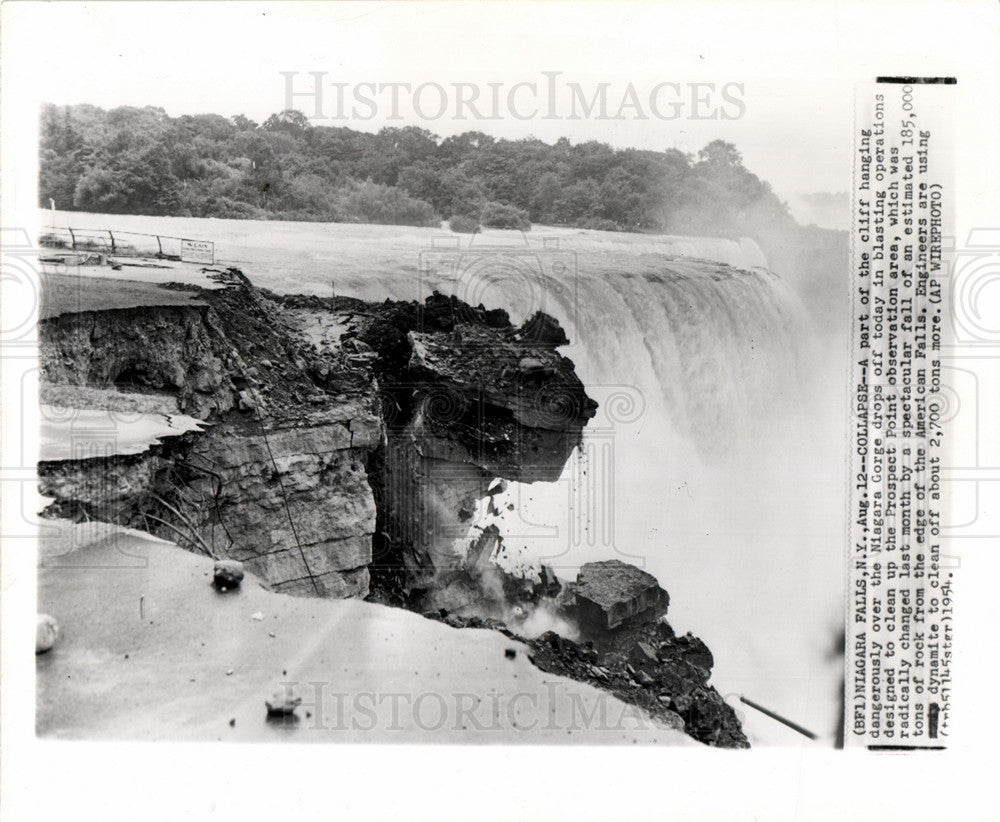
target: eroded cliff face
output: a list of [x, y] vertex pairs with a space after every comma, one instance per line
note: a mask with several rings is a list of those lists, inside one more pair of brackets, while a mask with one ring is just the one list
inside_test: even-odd
[[[226, 290], [197, 292], [198, 303], [66, 314], [39, 323], [43, 392], [72, 407], [74, 397], [104, 408], [151, 406], [205, 420], [205, 430], [170, 436], [142, 453], [39, 463], [41, 492], [53, 499], [49, 514], [102, 520], [143, 529], [218, 559], [239, 559], [272, 590], [310, 596], [366, 597], [408, 608], [459, 627], [485, 627], [526, 638], [536, 667], [593, 684], [707, 744], [741, 748], [747, 744], [734, 712], [708, 682], [712, 661], [709, 651], [694, 637], [676, 637], [664, 618], [669, 599], [652, 577], [630, 566], [600, 563], [585, 567], [576, 583], [563, 583], [544, 565], [539, 580], [508, 573], [490, 560], [503, 546], [496, 526], [470, 530], [476, 506], [508, 481], [555, 481], [596, 409], [569, 361], [556, 350], [568, 342], [555, 320], [539, 313], [515, 328], [502, 310], [490, 311], [435, 294], [423, 304], [277, 295], [254, 288], [240, 273], [231, 270]], [[560, 633], [529, 629], [539, 616]]]
[[387, 436], [378, 471], [372, 477], [379, 509], [376, 562], [383, 593], [410, 596], [414, 590], [431, 586], [441, 574], [465, 561], [471, 514], [498, 478], [528, 482], [556, 480], [597, 406], [586, 394], [571, 361], [557, 353], [557, 347], [568, 342], [556, 322], [538, 313], [519, 328], [512, 327], [505, 311], [488, 311], [434, 294], [425, 305], [387, 304], [355, 320], [347, 336], [373, 349]]
[[595, 408], [568, 361], [554, 350], [565, 338], [552, 321], [538, 316], [517, 330], [502, 312], [490, 312], [435, 295], [424, 305], [278, 296], [258, 290], [238, 276], [230, 289], [199, 292], [199, 306], [169, 305], [65, 315], [40, 323], [42, 375], [47, 386], [86, 386], [153, 395], [168, 407], [212, 423], [206, 430], [172, 438], [140, 455], [40, 464], [42, 493], [55, 498], [51, 511], [102, 519], [148, 530], [215, 557], [240, 560], [278, 591], [336, 597], [367, 596], [373, 543], [379, 549], [379, 566], [398, 588], [432, 576], [455, 559], [452, 543], [468, 531], [467, 512], [496, 476], [530, 480], [556, 477]]

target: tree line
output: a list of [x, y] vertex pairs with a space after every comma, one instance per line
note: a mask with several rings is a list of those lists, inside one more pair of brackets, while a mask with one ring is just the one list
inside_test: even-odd
[[473, 131], [443, 139], [420, 127], [384, 128], [374, 134], [335, 126], [313, 126], [300, 111], [283, 111], [258, 124], [243, 116], [187, 115], [171, 118], [159, 107], [122, 107], [107, 111], [91, 105], [46, 106], [41, 115], [40, 204], [47, 207], [51, 198], [59, 209], [128, 214], [433, 225], [447, 219], [455, 230], [472, 231], [480, 225], [528, 229], [532, 223], [627, 231], [752, 237], [795, 226], [786, 206], [767, 184], [745, 168], [736, 146], [717, 139], [693, 156], [672, 148], [661, 151], [615, 148], [595, 140], [575, 144], [563, 137], [551, 145], [534, 138], [508, 140]]

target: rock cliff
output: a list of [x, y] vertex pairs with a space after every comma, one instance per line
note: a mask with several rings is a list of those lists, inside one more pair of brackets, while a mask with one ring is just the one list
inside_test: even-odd
[[540, 315], [517, 329], [505, 315], [434, 295], [425, 303], [366, 304], [356, 300], [283, 297], [259, 290], [236, 274], [229, 289], [200, 292], [197, 306], [169, 305], [67, 314], [40, 322], [42, 375], [47, 386], [86, 386], [155, 396], [169, 408], [208, 421], [207, 430], [169, 439], [142, 454], [40, 464], [42, 493], [55, 498], [52, 510], [146, 529], [214, 557], [240, 560], [278, 591], [339, 597], [368, 595], [373, 543], [385, 578], [402, 588], [457, 560], [450, 544], [469, 529], [462, 516], [497, 475], [526, 480], [555, 479], [595, 408], [569, 362], [554, 350], [565, 338], [554, 322]]
[[596, 409], [569, 361], [556, 350], [569, 341], [554, 319], [539, 313], [515, 328], [503, 310], [485, 310], [434, 293], [423, 304], [277, 295], [254, 287], [238, 271], [229, 270], [222, 290], [195, 289], [198, 300], [186, 305], [177, 300], [136, 308], [65, 313], [39, 322], [43, 390], [56, 404], [110, 409], [159, 408], [164, 413], [182, 413], [206, 422], [205, 428], [167, 437], [141, 453], [40, 462], [39, 477], [50, 515], [102, 520], [145, 530], [216, 559], [238, 560], [274, 591], [311, 596], [378, 599], [460, 626], [490, 627], [516, 637], [532, 613], [542, 613], [579, 643], [553, 632], [526, 638], [537, 667], [596, 685], [708, 744], [739, 748], [747, 744], [734, 713], [708, 681], [713, 662], [709, 650], [695, 637], [677, 637], [662, 619], [670, 599], [651, 575], [617, 561], [585, 565], [575, 583], [563, 583], [545, 566], [538, 581], [509, 574], [490, 561], [503, 537], [491, 526], [469, 541], [473, 510], [508, 481], [555, 481]]

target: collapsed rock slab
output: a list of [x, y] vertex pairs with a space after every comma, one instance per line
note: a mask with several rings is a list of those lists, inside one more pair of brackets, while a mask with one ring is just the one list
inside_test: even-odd
[[581, 567], [574, 586], [576, 604], [581, 625], [591, 631], [605, 631], [614, 629], [627, 622], [634, 621], [652, 621], [667, 612], [670, 596], [659, 585], [655, 577], [632, 565], [616, 560], [598, 562], [588, 563]]
[[537, 586], [537, 592], [539, 596], [556, 597], [561, 591], [561, 583], [552, 568], [541, 563], [539, 575], [539, 582]]
[[501, 538], [498, 527], [494, 524], [490, 524], [485, 528], [477, 539], [470, 544], [465, 563], [467, 569], [473, 574], [482, 574], [490, 563], [491, 556], [500, 544]]

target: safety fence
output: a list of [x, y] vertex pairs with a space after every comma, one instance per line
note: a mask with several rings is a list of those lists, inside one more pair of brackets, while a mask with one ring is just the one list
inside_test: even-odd
[[215, 264], [214, 242], [163, 235], [103, 229], [84, 229], [68, 227], [52, 227], [39, 236], [39, 245], [45, 248], [97, 253], [112, 256], [151, 257], [185, 262]]

